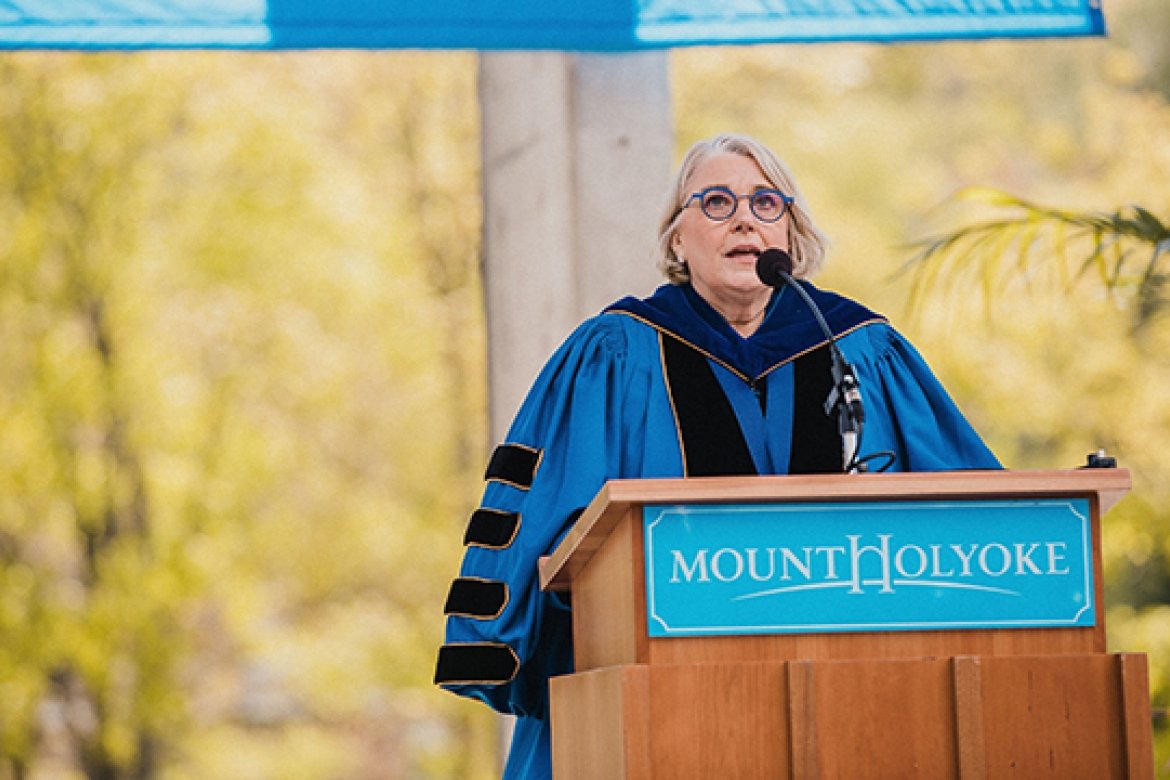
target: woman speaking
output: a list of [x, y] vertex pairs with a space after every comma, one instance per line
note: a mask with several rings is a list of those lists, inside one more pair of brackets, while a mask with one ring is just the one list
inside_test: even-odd
[[[1000, 467], [996, 459], [974, 431], [913, 347], [881, 317], [856, 302], [816, 288], [806, 281], [823, 265], [826, 246], [787, 167], [768, 149], [750, 137], [723, 135], [693, 145], [679, 168], [659, 224], [658, 263], [668, 281], [646, 299], [624, 298], [579, 326], [550, 359], [531, 388], [504, 440], [489, 459], [483, 500], [466, 527], [464, 562], [448, 594], [446, 639], [438, 654], [435, 683], [518, 717], [504, 778], [551, 778], [548, 712], [548, 677], [573, 672], [569, 604], [537, 585], [537, 559], [552, 551], [605, 481], [622, 478], [829, 473], [873, 468], [921, 471]], [[764, 284], [756, 264], [766, 250], [784, 266], [799, 287]], [[856, 428], [843, 435], [841, 366], [845, 366], [865, 422], [852, 408]]]

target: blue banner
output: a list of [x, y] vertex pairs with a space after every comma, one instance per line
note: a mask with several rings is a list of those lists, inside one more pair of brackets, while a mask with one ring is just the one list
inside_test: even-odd
[[1096, 622], [1088, 503], [1084, 499], [943, 502], [939, 501], [647, 507], [644, 511], [648, 632], [651, 637], [712, 635], [1092, 626]]
[[346, 48], [381, 49], [530, 49], [620, 51], [695, 45], [783, 42], [925, 40], [929, 39], [1099, 35], [1105, 32], [1100, 0], [759, 0], [590, 0], [431, 0], [427, 2], [388, 2], [384, 0], [47, 0], [0, 0], [0, 48], [228, 48], [253, 49]]

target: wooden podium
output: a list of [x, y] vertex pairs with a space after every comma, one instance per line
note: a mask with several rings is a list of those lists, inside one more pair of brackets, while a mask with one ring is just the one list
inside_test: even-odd
[[[555, 552], [540, 563], [542, 587], [571, 592], [576, 673], [551, 680], [552, 748], [555, 780], [722, 778], [1153, 778], [1153, 760], [1146, 656], [1106, 653], [1100, 547], [1100, 516], [1130, 488], [1129, 472], [1115, 468], [1030, 472], [968, 472], [642, 480], [614, 481], [605, 485]], [[1073, 497], [1088, 502], [1094, 625], [1065, 626], [655, 637], [648, 631], [643, 509], [660, 505], [776, 504], [1060, 499]]]

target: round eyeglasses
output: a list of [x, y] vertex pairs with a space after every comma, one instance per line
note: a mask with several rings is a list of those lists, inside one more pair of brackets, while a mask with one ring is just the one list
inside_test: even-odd
[[751, 193], [737, 196], [726, 186], [713, 186], [691, 194], [684, 207], [688, 207], [697, 200], [704, 215], [714, 221], [725, 221], [735, 213], [740, 199], [747, 199], [752, 214], [761, 222], [770, 223], [778, 221], [786, 212], [789, 204], [793, 202], [794, 198], [775, 189], [758, 189]]

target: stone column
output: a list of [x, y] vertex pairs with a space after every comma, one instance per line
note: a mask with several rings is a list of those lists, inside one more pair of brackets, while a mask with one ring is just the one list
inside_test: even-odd
[[582, 320], [625, 294], [647, 295], [661, 282], [652, 259], [658, 210], [672, 170], [673, 136], [666, 53], [574, 54], [559, 52], [492, 52], [480, 54], [479, 86], [482, 115], [484, 218], [483, 256], [488, 327], [490, 416], [493, 440], [500, 440], [539, 368], [561, 341]]

